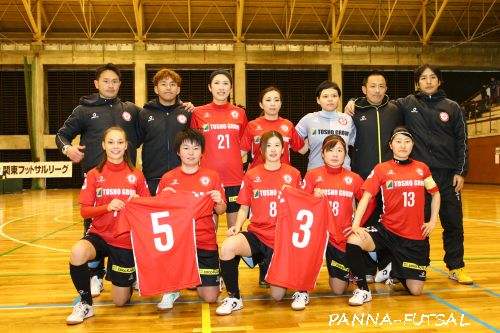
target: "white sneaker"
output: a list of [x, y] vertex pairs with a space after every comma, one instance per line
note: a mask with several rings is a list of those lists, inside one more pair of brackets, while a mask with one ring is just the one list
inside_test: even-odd
[[292, 309], [297, 311], [304, 310], [307, 304], [309, 304], [309, 296], [307, 292], [300, 292], [298, 291], [294, 293], [292, 297], [294, 300], [291, 305]]
[[375, 282], [380, 283], [385, 281], [390, 277], [390, 273], [392, 269], [392, 263], [390, 263], [382, 270], [377, 272], [377, 273], [375, 276]]
[[66, 321], [68, 325], [80, 324], [81, 323], [87, 318], [94, 316], [93, 306], [87, 304], [80, 301], [75, 305], [73, 309], [72, 314], [67, 317]]
[[167, 310], [172, 309], [175, 301], [180, 297], [180, 293], [178, 292], [171, 292], [173, 293], [168, 293], [164, 294], [160, 303], [158, 303], [157, 308], [160, 310]]
[[372, 292], [364, 290], [358, 289], [356, 289], [353, 294], [353, 295], [349, 300], [349, 305], [354, 306], [359, 306], [363, 304], [372, 300], [371, 293]]
[[374, 276], [372, 275], [366, 275], [365, 278], [366, 282], [372, 284], [370, 283], [374, 283]]
[[92, 297], [96, 297], [100, 295], [104, 288], [103, 283], [103, 279], [98, 278], [98, 276], [92, 276], [91, 280], [90, 281], [91, 293]]
[[219, 315], [228, 315], [235, 311], [239, 310], [243, 308], [243, 304], [241, 298], [227, 297], [223, 300], [223, 304], [219, 306], [216, 310], [216, 314]]

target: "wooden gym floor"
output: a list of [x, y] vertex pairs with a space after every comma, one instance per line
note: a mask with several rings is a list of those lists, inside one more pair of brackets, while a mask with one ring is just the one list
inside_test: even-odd
[[[82, 223], [77, 202], [78, 190], [25, 191], [21, 194], [0, 195], [0, 332], [141, 332], [148, 331], [169, 332], [377, 332], [381, 331], [402, 332], [500, 332], [500, 186], [466, 185], [464, 192], [465, 257], [468, 271], [476, 280], [473, 286], [460, 285], [448, 279], [446, 267], [442, 261], [443, 255], [440, 226], [431, 235], [431, 261], [424, 295], [417, 297], [409, 296], [403, 292], [392, 291], [383, 284], [372, 285], [373, 301], [362, 307], [347, 306], [348, 295], [334, 296], [329, 291], [327, 269], [323, 267], [315, 290], [311, 295], [311, 301], [306, 310], [297, 312], [291, 310], [289, 299], [279, 302], [271, 301], [267, 290], [258, 288], [258, 271], [248, 269], [243, 263], [240, 267], [240, 283], [245, 307], [231, 316], [221, 317], [215, 315], [216, 304], [209, 305], [200, 302], [194, 291], [183, 291], [173, 310], [161, 313], [156, 310], [157, 297], [139, 297], [135, 292], [132, 305], [117, 309], [111, 304], [110, 283], [105, 281], [105, 291], [94, 300], [96, 316], [77, 326], [67, 326], [64, 320], [78, 300], [69, 275], [68, 260], [70, 247], [82, 234]], [[219, 228], [219, 245], [223, 240], [226, 228]]]

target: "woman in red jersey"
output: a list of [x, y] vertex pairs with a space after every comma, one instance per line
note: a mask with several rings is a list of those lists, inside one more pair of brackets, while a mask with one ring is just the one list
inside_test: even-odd
[[[228, 294], [223, 303], [215, 312], [219, 315], [228, 315], [232, 312], [243, 308], [238, 282], [238, 265], [241, 256], [246, 257], [245, 260], [250, 267], [263, 262], [268, 265], [272, 257], [273, 251], [279, 195], [284, 186], [299, 188], [301, 181], [300, 171], [287, 164], [281, 163], [281, 156], [283, 152], [283, 139], [280, 133], [275, 131], [270, 131], [263, 134], [261, 138], [261, 152], [265, 162], [248, 171], [245, 175], [238, 198], [238, 202], [241, 206], [238, 212], [238, 217], [235, 225], [229, 228], [227, 233], [228, 237], [222, 244], [220, 257], [221, 261], [221, 273], [227, 288]], [[271, 285], [271, 294], [274, 299], [279, 300], [285, 296], [286, 288]], [[249, 225], [246, 231], [242, 231], [242, 227], [247, 218], [250, 207], [252, 211]]]
[[[330, 233], [326, 253], [327, 264], [329, 275], [329, 284], [332, 290], [336, 294], [341, 294], [346, 290], [349, 280], [349, 268], [347, 267], [345, 254], [346, 248], [346, 238], [343, 233], [346, 228], [350, 228], [352, 223], [353, 209], [355, 200], [360, 200], [363, 194], [361, 187], [363, 183], [362, 178], [357, 174], [344, 168], [343, 166], [347, 150], [346, 144], [343, 138], [337, 135], [329, 135], [324, 139], [322, 147], [322, 155], [325, 165], [320, 167], [309, 170], [304, 177], [304, 189], [306, 193], [313, 194], [318, 198], [327, 197], [334, 216], [335, 234]], [[370, 199], [370, 204], [367, 210], [369, 216], [374, 207], [374, 202]]]
[[228, 228], [235, 224], [239, 206], [236, 202], [243, 176], [243, 166], [240, 148], [241, 144], [241, 139], [248, 121], [244, 110], [227, 102], [232, 88], [232, 77], [226, 70], [216, 70], [210, 75], [208, 88], [213, 96], [213, 101], [206, 105], [195, 108], [191, 120], [191, 128], [199, 129], [204, 135], [206, 142], [206, 152], [201, 161], [201, 165], [215, 171], [220, 175], [225, 188], [225, 194], [228, 202], [226, 212]]
[[[358, 287], [349, 301], [349, 305], [358, 306], [371, 300], [371, 294], [365, 279], [362, 256], [364, 251], [370, 251], [386, 249], [390, 252], [392, 259], [392, 266], [391, 277], [400, 281], [410, 294], [418, 296], [422, 293], [426, 276], [426, 268], [430, 262], [429, 255], [429, 242], [428, 238], [435, 226], [438, 215], [440, 203], [440, 194], [427, 165], [421, 162], [409, 158], [414, 145], [413, 135], [403, 126], [394, 128], [389, 145], [393, 153], [393, 159], [377, 165], [362, 186], [364, 193], [356, 211], [351, 234], [348, 239], [346, 249], [347, 263], [356, 281]], [[382, 190], [383, 206], [383, 211], [380, 224], [365, 229], [360, 227], [360, 223], [370, 198], [377, 195]], [[431, 208], [431, 217], [429, 222], [424, 223], [425, 190], [432, 195]]]
[[304, 152], [300, 151], [304, 146], [304, 142], [296, 130], [292, 122], [279, 116], [279, 112], [282, 105], [282, 95], [280, 90], [276, 87], [270, 86], [260, 93], [259, 105], [263, 112], [261, 116], [249, 122], [243, 135], [241, 149], [244, 154], [250, 152], [253, 160], [249, 169], [265, 162], [260, 152], [260, 139], [262, 134], [271, 130], [277, 131], [283, 136], [284, 142], [284, 152], [281, 158], [282, 163], [290, 164], [290, 148], [296, 152], [306, 153], [307, 147]]
[[127, 148], [128, 144], [126, 135], [123, 129], [119, 127], [112, 127], [105, 131], [102, 144], [105, 154], [97, 167], [89, 171], [82, 187], [79, 199], [81, 206], [80, 212], [83, 218], [92, 218], [92, 223], [85, 237], [76, 243], [72, 248], [70, 258], [70, 273], [73, 283], [82, 300], [76, 304], [71, 315], [67, 317], [67, 324], [79, 324], [85, 319], [94, 315], [92, 298], [90, 290], [90, 276], [87, 263], [98, 255], [101, 257], [108, 256], [108, 262], [106, 278], [112, 282], [111, 295], [116, 306], [123, 306], [128, 302], [131, 296], [131, 287], [136, 279], [135, 266], [130, 237], [128, 233], [115, 238], [113, 234], [118, 212], [124, 208], [127, 201], [134, 196], [150, 196], [143, 173], [132, 165]]
[[[161, 179], [158, 186], [158, 193], [167, 190], [175, 191], [179, 190], [192, 191], [202, 195], [210, 195], [213, 201], [210, 206], [203, 207], [203, 212], [199, 214], [195, 222], [196, 241], [198, 265], [202, 284], [197, 287], [198, 295], [205, 301], [211, 303], [216, 302], [220, 289], [219, 259], [216, 234], [217, 228], [213, 215], [214, 210], [217, 215], [223, 214], [226, 209], [226, 205], [223, 184], [217, 172], [199, 165], [205, 146], [205, 140], [203, 135], [200, 131], [193, 129], [186, 129], [176, 134], [174, 146], [182, 162], [180, 166], [164, 174]], [[176, 299], [180, 296], [179, 292], [171, 292], [164, 295], [157, 307], [161, 310], [171, 309]]]

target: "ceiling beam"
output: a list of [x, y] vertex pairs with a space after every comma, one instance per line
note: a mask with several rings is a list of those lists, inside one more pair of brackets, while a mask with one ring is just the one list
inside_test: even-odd
[[188, 8], [188, 38], [191, 38], [192, 36], [192, 19], [191, 8], [192, 10], [191, 4], [191, 0], [188, 0], [187, 4]]
[[288, 11], [286, 12], [287, 18], [286, 23], [285, 21], [286, 27], [285, 38], [288, 39], [291, 37], [291, 30], [292, 22], [294, 14], [296, 0], [291, 0], [290, 10], [289, 14]]
[[423, 40], [422, 41], [423, 45], [427, 45], [441, 17], [448, 2], [448, 0], [443, 0], [443, 1], [431, 25], [428, 31], [424, 36]]
[[473, 33], [471, 38], [473, 39], [478, 31], [482, 25], [485, 19], [489, 14], [496, 2], [496, 0], [494, 0], [491, 4], [487, 11], [486, 12], [483, 16], [480, 22]]
[[236, 42], [239, 43], [243, 41], [243, 34], [242, 36], [243, 26], [244, 11], [245, 1], [243, 0], [236, 0], [237, 4], [236, 23]]
[[[379, 35], [379, 40], [382, 41], [386, 35], [389, 29], [390, 25], [390, 21], [391, 21], [394, 10], [398, 2], [398, 0], [395, 0], [393, 5], [392, 8], [390, 8], [386, 23], [384, 27], [380, 36]], [[390, 6], [390, 1], [389, 4]]]
[[42, 37], [40, 27], [33, 15], [30, 4], [27, 0], [22, 0], [23, 5], [33, 32], [35, 41], [40, 42], [42, 41]]
[[141, 0], [133, 0], [133, 6], [136, 25], [136, 37], [137, 41], [142, 42], [143, 42], [145, 37], [144, 34], [144, 18], [143, 5], [143, 1]]
[[340, 11], [338, 19], [336, 21], [336, 25], [332, 35], [332, 43], [336, 43], [338, 41], [340, 34], [340, 30], [342, 25], [342, 21], [347, 8], [348, 2], [348, 0], [340, 0]]

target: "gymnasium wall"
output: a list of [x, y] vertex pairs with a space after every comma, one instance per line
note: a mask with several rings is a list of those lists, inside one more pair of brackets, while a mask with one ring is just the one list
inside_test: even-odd
[[[302, 116], [317, 109], [315, 90], [318, 83], [336, 76], [341, 83], [344, 105], [350, 97], [361, 96], [361, 82], [370, 69], [383, 69], [387, 79], [388, 93], [391, 98], [403, 97], [413, 91], [413, 75], [411, 67], [405, 66], [388, 68], [372, 66], [362, 67], [339, 67], [342, 72], [331, 72], [336, 68], [316, 66], [308, 68], [263, 65], [246, 67], [244, 78], [245, 82], [244, 101], [249, 120], [255, 119], [260, 113], [258, 99], [260, 91], [270, 85], [277, 85], [283, 91], [283, 104], [281, 115], [296, 124]], [[78, 103], [80, 96], [87, 95], [96, 91], [93, 83], [95, 66], [56, 67], [52, 66], [45, 68], [44, 74], [46, 82], [44, 103], [46, 112], [45, 125], [45, 153], [47, 162], [67, 159], [55, 147], [52, 138]], [[0, 70], [0, 135], [3, 139], [16, 137], [20, 139], [9, 140], [8, 144], [0, 144], [0, 161], [31, 161], [31, 156], [27, 139], [27, 120], [23, 72], [20, 67]], [[172, 66], [183, 78], [180, 95], [183, 100], [193, 102], [196, 106], [211, 102], [211, 95], [207, 88], [209, 75], [214, 68], [226, 68], [232, 71], [232, 66], [216, 65], [206, 66]], [[147, 65], [143, 78], [137, 75], [132, 67], [122, 66], [122, 84], [120, 90], [120, 99], [133, 101], [136, 94], [138, 78], [143, 82], [146, 92], [146, 99], [150, 100], [155, 96], [151, 80], [154, 74], [163, 65]], [[46, 188], [79, 188], [82, 182], [80, 165], [74, 165], [73, 178], [55, 178], [46, 180]], [[471, 158], [471, 177], [466, 178], [466, 182], [486, 182], [486, 180], [476, 180], [477, 177], [492, 178], [494, 173], [485, 172], [482, 168], [488, 164], [481, 162], [476, 164], [475, 158]], [[304, 175], [308, 157], [292, 152], [292, 162]], [[472, 82], [479, 72], [463, 71], [459, 73], [463, 81]], [[28, 188], [32, 185], [29, 178], [23, 181], [23, 188]], [[444, 72], [444, 79], [448, 84], [455, 81], [448, 78], [449, 72]], [[481, 152], [478, 156], [485, 158], [487, 154]], [[474, 168], [481, 168], [476, 174]], [[476, 139], [471, 139], [472, 146]]]
[[468, 142], [469, 152], [469, 170], [468, 175], [466, 178], [466, 183], [496, 184], [500, 186], [500, 164], [495, 164], [495, 157], [496, 149], [500, 150], [500, 135], [493, 136], [488, 136], [484, 137], [470, 138]]

